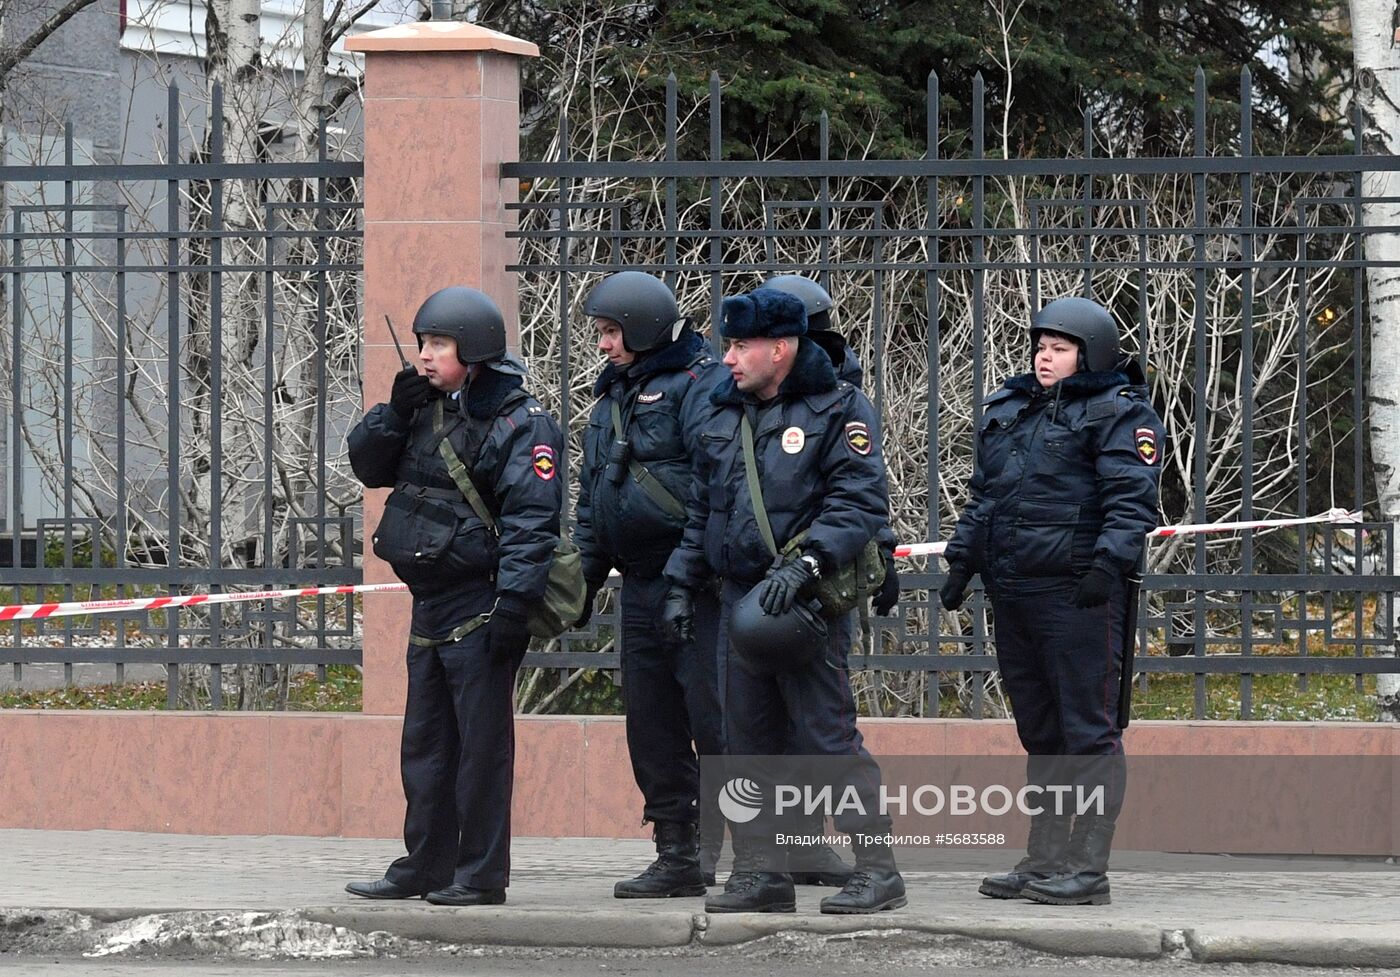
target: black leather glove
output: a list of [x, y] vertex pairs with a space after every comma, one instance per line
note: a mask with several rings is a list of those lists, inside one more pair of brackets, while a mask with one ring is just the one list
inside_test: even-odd
[[1115, 574], [1099, 566], [1094, 566], [1081, 578], [1073, 600], [1075, 607], [1082, 609], [1100, 606], [1106, 603], [1112, 595]]
[[760, 604], [766, 614], [775, 615], [787, 612], [796, 600], [802, 587], [816, 577], [806, 558], [798, 558], [787, 562], [769, 571], [762, 585], [759, 597]]
[[661, 629], [664, 640], [672, 646], [683, 645], [694, 641], [694, 603], [692, 594], [689, 589], [679, 585], [672, 585], [668, 591], [664, 600], [661, 618]]
[[894, 557], [890, 554], [886, 559], [886, 568], [885, 577], [880, 590], [872, 600], [872, 608], [878, 616], [888, 616], [898, 602], [900, 594], [899, 578]]
[[523, 654], [527, 647], [530, 639], [527, 623], [528, 605], [523, 599], [511, 594], [502, 594], [498, 598], [489, 620], [489, 650], [492, 655], [515, 656]]
[[420, 374], [412, 367], [406, 367], [394, 376], [389, 402], [394, 411], [406, 421], [412, 420], [416, 410], [431, 400], [436, 392], [427, 376]]
[[942, 606], [949, 611], [957, 610], [963, 603], [966, 597], [968, 585], [973, 575], [967, 566], [961, 563], [950, 563], [946, 582], [940, 589], [939, 593]]
[[586, 595], [582, 613], [573, 626], [574, 630], [582, 629], [587, 626], [590, 621], [594, 611], [595, 599], [602, 585], [598, 583], [587, 582], [586, 587]]

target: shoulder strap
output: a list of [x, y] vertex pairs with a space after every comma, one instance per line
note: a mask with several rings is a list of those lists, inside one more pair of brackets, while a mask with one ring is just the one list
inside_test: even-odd
[[[469, 504], [488, 529], [499, 536], [499, 530], [495, 518], [476, 485], [464, 460], [453, 448], [448, 437], [444, 437], [439, 441], [438, 452], [446, 464], [449, 474]], [[495, 418], [479, 421], [464, 413], [467, 428], [466, 455], [474, 461], [478, 455], [489, 433], [491, 424]], [[495, 417], [504, 416], [518, 404], [530, 398], [529, 394], [520, 386], [506, 394], [497, 410]]]
[[457, 485], [468, 503], [478, 516], [491, 532], [499, 534], [495, 519], [476, 487], [462, 459], [453, 448], [448, 438], [444, 438], [439, 441], [438, 451], [446, 464], [450, 476]]
[[[628, 471], [641, 489], [664, 511], [673, 517], [684, 519], [688, 513], [685, 506], [646, 468], [629, 455]], [[625, 440], [623, 423], [618, 400], [610, 397], [611, 415], [615, 439], [619, 441]]]
[[756, 464], [753, 431], [746, 412], [742, 412], [740, 421], [743, 457], [745, 466], [745, 477], [758, 529], [768, 549], [773, 556], [777, 557], [779, 553], [763, 499]]

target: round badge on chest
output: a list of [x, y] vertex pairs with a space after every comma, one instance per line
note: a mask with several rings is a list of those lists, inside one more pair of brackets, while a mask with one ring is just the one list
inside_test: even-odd
[[793, 426], [788, 428], [783, 432], [781, 442], [783, 451], [789, 454], [796, 454], [801, 452], [805, 445], [805, 432], [799, 427]]

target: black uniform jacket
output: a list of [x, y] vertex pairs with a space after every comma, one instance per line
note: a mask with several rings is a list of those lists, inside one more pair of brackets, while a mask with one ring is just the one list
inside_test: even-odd
[[[521, 388], [521, 379], [486, 368], [456, 398], [441, 397], [427, 403], [408, 424], [387, 403], [374, 406], [348, 436], [349, 459], [358, 478], [369, 488], [394, 487], [374, 536], [374, 550], [417, 597], [438, 594], [468, 582], [494, 579], [497, 592], [535, 601], [543, 595], [559, 534], [563, 487], [558, 468], [564, 443], [558, 422]], [[447, 437], [497, 521], [498, 537], [479, 519], [450, 475], [437, 447]]]
[[613, 567], [657, 576], [681, 538], [686, 520], [665, 510], [623, 466], [620, 480], [608, 458], [615, 436], [611, 407], [618, 406], [631, 459], [643, 467], [683, 506], [690, 494], [694, 458], [700, 448], [700, 431], [713, 410], [708, 397], [724, 372], [701, 337], [687, 329], [673, 344], [643, 355], [627, 367], [607, 366], [594, 386], [596, 401], [585, 433], [574, 540], [583, 554], [585, 577], [597, 586]]
[[[808, 337], [822, 347], [830, 358], [839, 380], [845, 381], [864, 391], [864, 368], [855, 352], [838, 333], [830, 331], [812, 332]], [[891, 558], [897, 544], [892, 526], [887, 524], [876, 539], [883, 554]]]
[[867, 543], [888, 526], [887, 482], [874, 409], [861, 390], [837, 378], [829, 357], [818, 345], [804, 339], [800, 344], [793, 369], [770, 404], [760, 405], [752, 395], [739, 392], [729, 377], [710, 396], [716, 412], [700, 434], [702, 447], [684, 538], [666, 566], [666, 578], [692, 588], [713, 574], [743, 584], [757, 583], [774, 562], [759, 531], [746, 482], [739, 419], [747, 413], [754, 431], [756, 460], [765, 506], [779, 548], [804, 530], [808, 534], [802, 546], [830, 570], [853, 561]]
[[1121, 575], [1136, 568], [1148, 532], [1158, 526], [1159, 484], [1165, 430], [1151, 403], [1137, 362], [1125, 359], [1119, 371], [1077, 373], [1045, 390], [1031, 373], [1011, 378], [984, 402], [969, 500], [948, 544], [946, 559], [981, 573], [990, 590], [1004, 590], [1019, 580], [1083, 575], [1094, 564]]

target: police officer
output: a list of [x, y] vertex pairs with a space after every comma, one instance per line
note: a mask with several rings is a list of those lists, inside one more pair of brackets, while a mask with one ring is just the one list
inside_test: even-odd
[[1010, 378], [984, 402], [969, 500], [947, 547], [948, 575], [940, 594], [945, 609], [960, 607], [973, 574], [980, 573], [992, 603], [999, 669], [1010, 697], [1031, 785], [1074, 782], [1089, 796], [1102, 787], [1105, 804], [1084, 814], [1058, 804], [1047, 791], [1031, 822], [1027, 855], [1009, 873], [987, 877], [978, 891], [995, 898], [1025, 897], [1048, 904], [1107, 904], [1111, 899], [1106, 867], [1126, 779], [1118, 705], [1130, 582], [1143, 551], [1145, 534], [1156, 526], [1164, 431], [1136, 361], [1120, 356], [1118, 331], [1107, 309], [1085, 298], [1053, 300], [1033, 317], [1030, 331], [1033, 372]]
[[[806, 338], [821, 348], [830, 359], [839, 379], [863, 390], [864, 371], [858, 356], [838, 330], [834, 321], [835, 304], [829, 292], [818, 282], [804, 276], [788, 274], [770, 277], [763, 286], [786, 292], [802, 301], [807, 315], [808, 330]], [[795, 884], [822, 884], [844, 886], [852, 870], [828, 845], [815, 845], [802, 854], [801, 861], [814, 870], [791, 872]], [[871, 602], [876, 615], [888, 616], [899, 600], [899, 576], [893, 554], [896, 542], [892, 529], [887, 524], [878, 537], [887, 565], [882, 589]], [[807, 819], [800, 830], [811, 836], [822, 836], [826, 820], [818, 813], [814, 818]]]
[[[408, 682], [400, 767], [408, 806], [404, 831], [407, 854], [394, 862], [381, 880], [346, 886], [355, 895], [379, 899], [426, 898], [430, 903], [461, 906], [502, 904], [509, 879], [510, 814], [514, 759], [513, 682], [529, 640], [527, 610], [542, 598], [559, 532], [563, 491], [556, 467], [564, 446], [559, 424], [523, 388], [524, 367], [507, 354], [505, 322], [495, 303], [476, 288], [452, 287], [435, 292], [421, 306], [412, 325], [420, 346], [421, 373], [409, 366], [395, 376], [389, 401], [374, 406], [348, 436], [351, 468], [367, 487], [394, 487], [374, 536], [374, 550], [410, 588], [413, 599], [407, 658]], [[495, 532], [470, 505], [460, 479], [468, 479], [495, 518]]]
[[[833, 319], [835, 304], [827, 290], [816, 281], [799, 275], [773, 276], [764, 283], [764, 287], [775, 288], [792, 295], [803, 302], [808, 318], [807, 338], [820, 347], [830, 359], [839, 379], [863, 390], [864, 371], [858, 356], [838, 330]], [[887, 525], [879, 537], [887, 562], [886, 575], [879, 594], [872, 600], [872, 607], [878, 615], [885, 616], [891, 613], [899, 598], [899, 577], [893, 554], [896, 542], [892, 528]]]
[[[818, 619], [807, 598], [821, 576], [852, 564], [889, 521], [886, 479], [873, 408], [860, 390], [837, 378], [828, 355], [806, 339], [807, 317], [803, 303], [781, 290], [764, 288], [724, 301], [721, 333], [731, 343], [724, 359], [732, 374], [710, 396], [717, 410], [701, 434], [702, 447], [685, 535], [665, 568], [670, 588], [662, 619], [677, 636], [694, 632], [696, 591], [714, 574], [722, 578], [721, 639], [732, 657], [726, 672], [725, 720], [730, 759], [795, 754], [824, 757], [843, 765], [835, 797], [852, 785], [863, 803], [841, 808], [835, 824], [856, 839], [856, 868], [842, 891], [821, 901], [825, 913], [867, 913], [905, 905], [904, 887], [887, 840], [890, 821], [878, 808], [879, 768], [863, 747], [845, 664], [854, 628], [853, 612]], [[793, 912], [796, 898], [784, 857], [773, 847], [772, 822], [763, 816], [734, 825], [735, 866], [723, 893], [705, 900], [708, 912]]]
[[697, 840], [700, 755], [723, 755], [724, 748], [715, 651], [718, 609], [714, 593], [703, 588], [697, 593], [697, 628], [695, 641], [671, 643], [660, 633], [659, 621], [668, 585], [660, 574], [682, 534], [700, 431], [711, 410], [708, 398], [723, 369], [680, 314], [672, 290], [660, 278], [627, 270], [607, 277], [588, 294], [583, 307], [598, 331], [598, 348], [609, 361], [593, 387], [597, 399], [586, 431], [574, 539], [582, 554], [589, 595], [582, 624], [591, 616], [594, 597], [613, 567], [621, 571], [621, 652], [627, 740], [634, 776], [644, 799], [643, 821], [652, 823], [658, 858], [637, 877], [616, 883], [613, 894], [620, 899], [702, 895], [712, 878], [725, 823], [718, 816], [703, 819], [710, 836], [701, 852]]
[[804, 276], [790, 274], [774, 276], [764, 282], [764, 287], [778, 289], [792, 295], [803, 302], [808, 318], [807, 338], [823, 349], [831, 360], [839, 379], [844, 380], [859, 388], [863, 388], [863, 368], [856, 354], [836, 328], [834, 320], [835, 304], [829, 293], [820, 283]]

